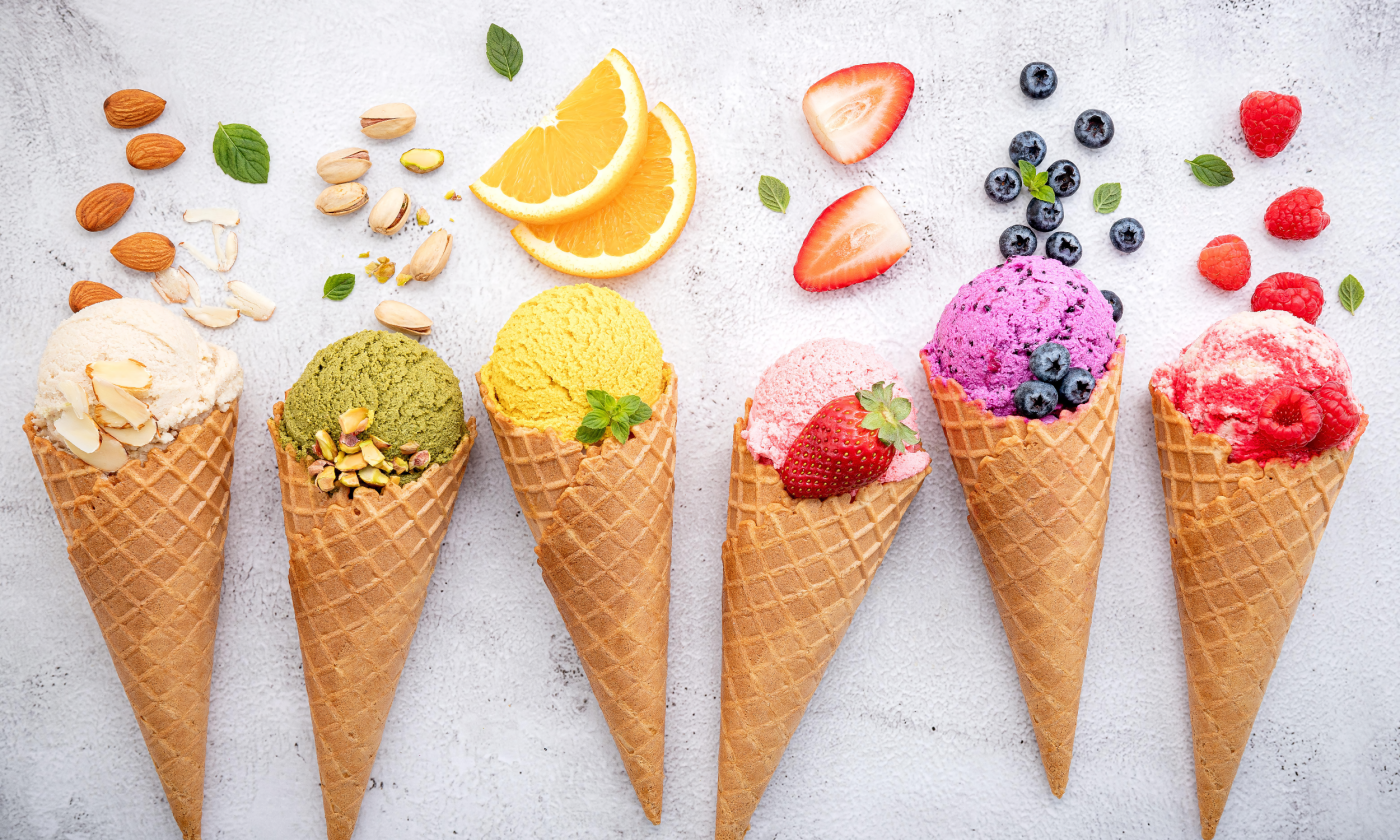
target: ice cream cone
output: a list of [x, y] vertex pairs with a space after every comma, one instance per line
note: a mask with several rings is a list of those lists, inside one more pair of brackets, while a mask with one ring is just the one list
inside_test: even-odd
[[25, 418], [24, 430], [68, 545], [69, 557], [99, 625], [184, 839], [200, 838], [212, 656], [218, 612], [238, 410], [236, 399], [227, 411], [215, 411], [203, 421], [180, 429], [174, 443], [147, 453], [144, 463], [132, 459], [113, 474], [103, 473], [36, 434], [33, 414]]
[[721, 722], [716, 838], [737, 840], [745, 835], [756, 807], [892, 541], [904, 513], [930, 469], [899, 482], [867, 484], [854, 498], [795, 499], [788, 495], [776, 470], [754, 460], [741, 433], [746, 426], [750, 400], [743, 420], [736, 422], [732, 450], [727, 536], [721, 551], [724, 565]]
[[574, 642], [586, 674], [647, 818], [659, 824], [664, 780], [664, 732], [677, 387], [674, 369], [665, 365], [666, 386], [650, 420], [633, 427], [626, 445], [609, 437], [593, 448], [552, 432], [516, 425], [505, 415], [478, 373], [481, 396], [519, 503], [537, 541], [536, 551], [542, 574]]
[[[1285, 459], [1272, 460], [1262, 468], [1253, 460], [1230, 464], [1231, 445], [1219, 436], [1193, 433], [1189, 420], [1177, 410], [1166, 395], [1152, 387], [1153, 408], [1187, 673], [1202, 838], [1213, 838], [1266, 689], [1355, 449], [1330, 449], [1295, 467]], [[1364, 413], [1355, 439], [1365, 430]]]
[[1051, 424], [1014, 417], [994, 417], [978, 402], [969, 402], [958, 382], [929, 374], [930, 388], [968, 506], [968, 521], [982, 556], [1013, 656], [1051, 790], [1059, 798], [1067, 786], [1108, 505], [1125, 342], [1122, 338], [1089, 402]]
[[411, 484], [386, 486], [383, 490], [341, 488], [331, 495], [313, 487], [307, 467], [291, 447], [281, 444], [282, 403], [278, 402], [268, 423], [276, 450], [286, 533], [290, 551], [289, 581], [300, 641], [321, 781], [328, 839], [350, 840], [387, 719], [476, 434], [474, 418], [468, 418], [464, 434], [449, 462], [432, 466]]

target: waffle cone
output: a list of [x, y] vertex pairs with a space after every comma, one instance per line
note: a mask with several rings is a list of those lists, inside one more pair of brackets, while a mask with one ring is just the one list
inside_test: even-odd
[[1011, 649], [1048, 781], [1054, 796], [1062, 796], [1067, 786], [1108, 507], [1125, 342], [1122, 338], [1089, 402], [1049, 424], [1016, 417], [995, 417], [978, 401], [970, 401], [957, 381], [933, 376], [924, 359], [932, 394], [968, 507], [968, 522], [977, 542]]
[[600, 445], [586, 448], [577, 441], [561, 439], [556, 433], [517, 425], [504, 414], [478, 372], [481, 395], [519, 504], [537, 541], [536, 553], [543, 577], [577, 649], [582, 664], [646, 816], [655, 824], [660, 822], [664, 775], [664, 727], [669, 615], [671, 540], [677, 407], [675, 369], [665, 365], [666, 387], [651, 419], [633, 428], [626, 445], [608, 437]]
[[69, 558], [96, 618], [183, 837], [189, 840], [200, 838], [213, 646], [219, 605], [238, 408], [236, 399], [227, 411], [215, 411], [202, 422], [181, 429], [172, 444], [149, 452], [144, 463], [130, 461], [114, 474], [103, 473], [36, 434], [33, 415], [27, 416], [23, 428], [68, 545]]
[[775, 468], [756, 462], [742, 437], [752, 400], [734, 430], [726, 539], [721, 549], [724, 568], [721, 719], [716, 839], [737, 840], [747, 833], [752, 815], [894, 537], [902, 517], [930, 469], [899, 482], [867, 484], [854, 498], [795, 499], [788, 495]]
[[286, 535], [290, 552], [289, 581], [298, 630], [320, 774], [328, 839], [350, 840], [387, 719], [476, 434], [474, 418], [468, 418], [463, 437], [449, 462], [432, 466], [416, 481], [400, 486], [390, 484], [382, 490], [341, 488], [331, 495], [313, 487], [307, 468], [291, 446], [282, 446], [280, 430], [284, 403], [278, 402], [268, 423], [276, 452]]
[[[1189, 422], [1155, 386], [1152, 401], [1186, 666], [1202, 837], [1209, 840], [1215, 833], [1270, 678], [1355, 449], [1330, 449], [1297, 466], [1278, 459], [1261, 468], [1255, 460], [1229, 463], [1230, 444], [1219, 436], [1193, 433]], [[1366, 426], [1364, 414], [1357, 439]]]

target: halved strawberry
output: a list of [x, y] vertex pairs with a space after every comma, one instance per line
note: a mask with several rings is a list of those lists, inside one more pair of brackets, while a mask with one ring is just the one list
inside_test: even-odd
[[817, 141], [832, 158], [844, 164], [849, 164], [866, 158], [884, 145], [901, 122], [914, 92], [914, 76], [908, 69], [897, 63], [875, 63], [855, 66], [836, 71], [811, 86], [802, 100], [804, 114]]
[[875, 187], [865, 186], [843, 196], [826, 208], [813, 224], [799, 252], [794, 269], [795, 281], [805, 290], [816, 292], [841, 288], [874, 278], [894, 265], [911, 248], [911, 241], [898, 215]]

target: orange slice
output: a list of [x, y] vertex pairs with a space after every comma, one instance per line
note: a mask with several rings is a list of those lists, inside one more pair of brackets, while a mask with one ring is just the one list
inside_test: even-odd
[[659, 259], [678, 238], [688, 219], [695, 198], [696, 168], [693, 149], [687, 132], [680, 120], [665, 104], [659, 104], [648, 116], [647, 142], [640, 166], [613, 200], [591, 214], [556, 225], [518, 224], [511, 233], [524, 250], [546, 265], [571, 275], [592, 278], [618, 277], [639, 271]]
[[646, 143], [646, 98], [634, 68], [621, 53], [613, 49], [547, 118], [520, 137], [470, 189], [484, 203], [503, 214], [519, 221], [537, 224], [554, 224], [588, 214], [609, 201], [624, 187], [641, 160]]

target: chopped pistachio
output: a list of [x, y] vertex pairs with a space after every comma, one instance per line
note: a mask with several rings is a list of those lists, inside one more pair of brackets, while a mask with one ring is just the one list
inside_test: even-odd
[[359, 451], [361, 444], [357, 436], [350, 434], [342, 434], [339, 439], [338, 446], [341, 453], [349, 454]]
[[400, 475], [408, 471], [408, 463], [403, 458], [397, 457], [392, 460], [392, 467], [393, 471], [396, 475]]
[[355, 471], [363, 468], [368, 465], [364, 455], [360, 452], [343, 454], [337, 458], [335, 465], [336, 469], [343, 472], [348, 471]]
[[368, 426], [370, 414], [367, 408], [357, 407], [348, 410], [339, 416], [339, 423], [342, 433], [347, 435], [356, 434], [365, 430]]
[[359, 450], [369, 467], [377, 467], [384, 462], [385, 458], [378, 448], [370, 441], [366, 440], [361, 442]]
[[337, 478], [335, 469], [326, 469], [317, 475], [315, 483], [319, 490], [330, 492], [334, 490]]
[[322, 459], [327, 460], [331, 460], [335, 459], [337, 452], [336, 444], [334, 440], [328, 432], [324, 430], [319, 430], [315, 433], [316, 449], [317, 455]]
[[383, 439], [374, 435], [370, 435], [369, 437], [376, 447], [383, 451], [391, 448], [391, 445]]
[[388, 477], [378, 469], [373, 467], [368, 467], [358, 471], [357, 475], [362, 484], [374, 487], [385, 487], [388, 483]]
[[427, 467], [431, 460], [431, 453], [426, 450], [420, 450], [411, 458], [410, 465], [412, 469], [423, 469]]
[[315, 477], [319, 475], [325, 469], [332, 466], [331, 463], [323, 459], [318, 459], [309, 465], [308, 470], [310, 476]]
[[361, 485], [356, 472], [349, 472], [347, 471], [340, 474], [338, 480], [342, 486], [353, 488]]
[[360, 254], [359, 253], [359, 258], [363, 259], [371, 257], [370, 256], [370, 252], [364, 252]]
[[417, 442], [410, 441], [400, 446], [399, 450], [402, 455], [410, 456], [418, 452], [420, 447]]

